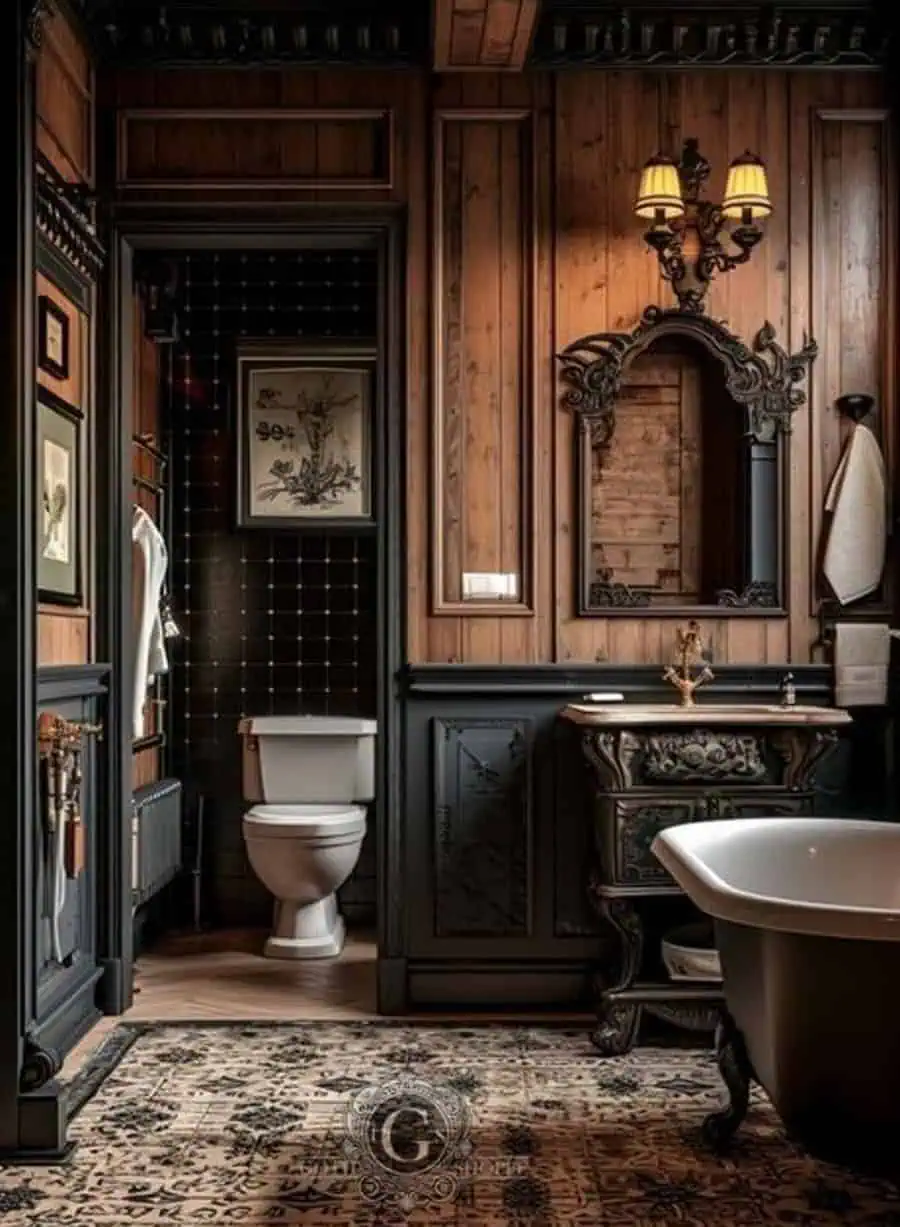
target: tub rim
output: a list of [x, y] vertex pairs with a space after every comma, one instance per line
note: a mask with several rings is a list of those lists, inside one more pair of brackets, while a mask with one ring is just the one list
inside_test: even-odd
[[700, 910], [718, 920], [776, 932], [828, 938], [900, 942], [900, 906], [894, 909], [794, 900], [744, 889], [730, 884], [704, 862], [699, 852], [705, 837], [720, 835], [727, 829], [754, 830], [795, 828], [807, 837], [823, 833], [837, 834], [838, 826], [846, 836], [849, 828], [886, 834], [897, 846], [897, 873], [900, 880], [900, 826], [889, 821], [831, 818], [754, 817], [704, 821], [671, 826], [657, 833], [651, 844], [651, 851]]

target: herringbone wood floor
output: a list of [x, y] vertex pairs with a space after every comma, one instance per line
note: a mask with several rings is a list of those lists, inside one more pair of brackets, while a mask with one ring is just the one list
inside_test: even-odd
[[[120, 1021], [285, 1020], [289, 1021], [376, 1018], [376, 943], [372, 934], [350, 934], [340, 958], [297, 963], [267, 959], [261, 955], [265, 931], [220, 931], [199, 935], [173, 936], [139, 960], [136, 970], [134, 1006], [123, 1016], [102, 1019], [66, 1059], [64, 1072], [69, 1076], [92, 1053], [106, 1034]], [[465, 1020], [474, 1017], [469, 1012], [441, 1012], [440, 1018]], [[505, 1013], [499, 1016], [510, 1021], [515, 1017]], [[479, 1022], [491, 1017], [479, 1012]]]

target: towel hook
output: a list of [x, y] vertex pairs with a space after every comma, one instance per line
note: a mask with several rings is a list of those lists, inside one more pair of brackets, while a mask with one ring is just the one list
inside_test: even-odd
[[875, 405], [875, 397], [868, 394], [856, 393], [842, 395], [836, 398], [835, 405], [838, 413], [858, 424], [872, 411]]

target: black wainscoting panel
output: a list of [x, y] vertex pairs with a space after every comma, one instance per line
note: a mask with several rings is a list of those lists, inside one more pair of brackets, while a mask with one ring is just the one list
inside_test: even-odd
[[[235, 529], [233, 409], [236, 342], [242, 338], [371, 338], [376, 334], [378, 266], [374, 251], [348, 250], [181, 252], [177, 256], [182, 337], [175, 347], [168, 393], [173, 487], [172, 601], [186, 638], [176, 652], [172, 689], [173, 772], [184, 781], [188, 808], [198, 792], [206, 795], [206, 911], [210, 920], [227, 925], [269, 923], [272, 901], [247, 864], [241, 832], [242, 803], [237, 723], [242, 715], [307, 713], [374, 716], [376, 709], [376, 540], [374, 535], [317, 535]], [[343, 891], [349, 917], [374, 912], [374, 835], [370, 829], [357, 872]]]
[[[406, 865], [402, 893], [407, 935], [407, 1004], [412, 1007], [523, 1008], [582, 1008], [589, 1004], [592, 972], [606, 970], [614, 949], [590, 905], [588, 887], [593, 836], [587, 772], [571, 729], [557, 719], [560, 709], [594, 691], [621, 690], [629, 701], [671, 702], [671, 693], [655, 667], [510, 667], [437, 665], [408, 667], [400, 678], [405, 724]], [[699, 701], [778, 703], [785, 667], [718, 667], [716, 680]], [[821, 810], [849, 812], [846, 754], [837, 754], [822, 780]], [[830, 670], [823, 666], [792, 666], [800, 703], [831, 703]]]
[[[34, 920], [34, 1014], [32, 1036], [36, 1043], [65, 1055], [101, 1016], [95, 1002], [96, 985], [102, 973], [97, 964], [97, 927], [96, 918], [98, 811], [98, 752], [106, 744], [90, 736], [84, 738], [82, 760], [81, 810], [86, 842], [86, 861], [83, 873], [65, 881], [65, 897], [60, 917], [61, 961], [53, 958], [49, 912], [49, 836], [42, 807], [38, 804], [34, 834], [35, 876], [33, 898]], [[102, 723], [108, 668], [105, 664], [43, 667], [37, 673], [37, 708], [76, 722]]]
[[434, 849], [435, 931], [438, 938], [457, 936], [528, 936], [532, 930], [530, 883], [533, 871], [533, 724], [531, 719], [471, 717], [463, 720], [439, 718], [432, 719]]

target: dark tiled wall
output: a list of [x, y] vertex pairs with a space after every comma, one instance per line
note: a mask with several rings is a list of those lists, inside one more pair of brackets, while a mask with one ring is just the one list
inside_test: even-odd
[[[268, 922], [271, 901], [248, 867], [241, 832], [242, 805], [237, 724], [242, 715], [295, 713], [374, 715], [376, 708], [376, 571], [375, 538], [243, 531], [234, 529], [234, 451], [231, 433], [235, 341], [242, 337], [302, 337], [368, 338], [375, 335], [377, 265], [370, 252], [304, 252], [179, 254], [181, 339], [174, 351], [170, 392], [173, 504], [172, 597], [187, 637], [176, 650], [172, 688], [173, 767], [191, 795], [205, 795], [205, 893], [208, 915], [222, 925]], [[371, 825], [359, 866], [342, 894], [349, 919], [374, 909], [374, 841]]]

